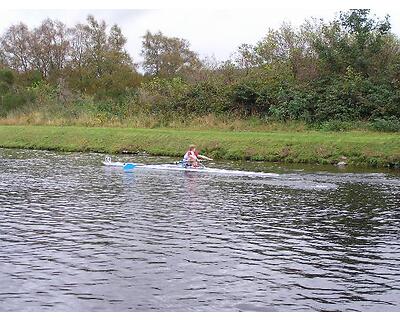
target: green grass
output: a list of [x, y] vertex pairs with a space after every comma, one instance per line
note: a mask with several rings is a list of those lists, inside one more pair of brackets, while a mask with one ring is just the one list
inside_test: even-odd
[[130, 153], [143, 152], [153, 155], [182, 156], [188, 145], [194, 143], [206, 154], [218, 159], [292, 162], [293, 163], [309, 163], [332, 164], [336, 163], [345, 157], [348, 164], [379, 167], [386, 166], [398, 166], [400, 162], [400, 134], [394, 133], [363, 132], [359, 131], [349, 132], [329, 132], [313, 131], [291, 132], [282, 131], [266, 132], [243, 132], [214, 130], [194, 131], [171, 129], [140, 129], [134, 128], [72, 127], [40, 126], [0, 126], [0, 147], [41, 149], [65, 151], [90, 151], [108, 153], [117, 153], [126, 152]]

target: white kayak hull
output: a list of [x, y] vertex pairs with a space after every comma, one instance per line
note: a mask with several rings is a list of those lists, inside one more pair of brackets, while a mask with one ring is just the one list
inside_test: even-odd
[[254, 172], [234, 170], [230, 170], [204, 167], [204, 166], [196, 168], [190, 167], [186, 167], [181, 164], [157, 164], [149, 165], [138, 163], [128, 163], [108, 161], [107, 160], [102, 163], [106, 166], [120, 168], [126, 170], [124, 171], [141, 170], [176, 171], [195, 172], [199, 172], [215, 174], [233, 175], [246, 176], [269, 177], [271, 178], [275, 177], [279, 177], [279, 174], [274, 173]]
[[179, 164], [165, 164], [153, 165], [149, 165], [138, 163], [127, 163], [119, 162], [107, 161], [103, 161], [104, 166], [115, 167], [134, 169], [144, 169], [165, 170], [187, 171], [202, 171], [206, 169], [204, 166], [198, 167], [199, 168], [181, 166], [183, 165]]
[[105, 166], [118, 167], [124, 167], [125, 163], [119, 162], [111, 162], [103, 161], [103, 163]]

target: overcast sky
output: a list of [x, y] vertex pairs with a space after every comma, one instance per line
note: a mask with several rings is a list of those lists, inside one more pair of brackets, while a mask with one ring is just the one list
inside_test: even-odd
[[[109, 26], [116, 23], [121, 27], [124, 35], [128, 38], [127, 49], [136, 62], [140, 62], [141, 38], [147, 30], [154, 32], [160, 31], [169, 36], [176, 36], [189, 40], [193, 49], [203, 57], [215, 55], [218, 60], [227, 59], [238, 46], [243, 43], [254, 44], [264, 36], [269, 28], [277, 28], [285, 21], [297, 26], [307, 18], [313, 17], [331, 20], [340, 9], [328, 8], [309, 8], [283, 8], [207, 9], [201, 8], [177, 9], [135, 10], [126, 9], [120, 10], [0, 10], [0, 33], [4, 32], [10, 25], [22, 21], [30, 27], [34, 27], [47, 17], [60, 20], [70, 26], [80, 22], [84, 22], [88, 14], [92, 14], [98, 19], [104, 19]], [[386, 14], [390, 14], [393, 31], [400, 36], [400, 8], [387, 8], [373, 9], [373, 13], [382, 17]]]

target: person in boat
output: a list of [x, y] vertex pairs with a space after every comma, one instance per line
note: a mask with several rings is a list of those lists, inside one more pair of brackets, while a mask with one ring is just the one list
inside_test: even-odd
[[196, 167], [197, 167], [200, 165], [200, 161], [201, 159], [206, 160], [214, 160], [211, 158], [207, 157], [203, 155], [200, 155], [198, 151], [196, 150], [196, 146], [194, 145], [190, 145], [188, 150], [185, 154], [183, 159], [183, 163], [189, 166]]

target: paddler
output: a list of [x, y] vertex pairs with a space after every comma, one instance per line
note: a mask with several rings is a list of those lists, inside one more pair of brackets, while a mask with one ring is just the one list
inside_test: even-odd
[[183, 162], [193, 167], [198, 167], [199, 165], [199, 159], [210, 160], [214, 160], [211, 158], [207, 157], [203, 155], [200, 155], [198, 151], [196, 150], [196, 146], [194, 145], [190, 145], [188, 150], [185, 154], [183, 160]]

